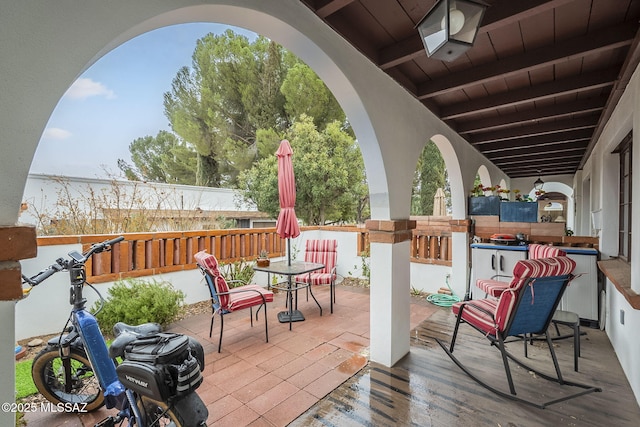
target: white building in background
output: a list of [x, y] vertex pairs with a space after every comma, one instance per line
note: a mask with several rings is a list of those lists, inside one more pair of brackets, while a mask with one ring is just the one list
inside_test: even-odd
[[118, 205], [123, 206], [131, 212], [155, 216], [161, 219], [158, 231], [171, 228], [171, 221], [188, 218], [195, 227], [202, 229], [215, 228], [214, 224], [223, 220], [234, 222], [234, 226], [240, 228], [275, 227], [275, 220], [265, 213], [259, 212], [255, 205], [244, 203], [236, 190], [207, 187], [140, 182], [123, 180], [68, 177], [40, 174], [29, 174], [23, 196], [19, 222], [38, 225], [39, 216], [46, 213], [48, 217], [54, 217], [61, 200], [64, 205], [67, 200], [73, 200], [77, 207], [86, 212], [99, 208], [105, 213]]

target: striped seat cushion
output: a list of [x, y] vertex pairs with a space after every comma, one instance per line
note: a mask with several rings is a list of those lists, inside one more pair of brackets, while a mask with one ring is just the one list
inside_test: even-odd
[[457, 302], [452, 307], [452, 311], [457, 317], [461, 308], [464, 304], [463, 320], [477, 327], [484, 332], [488, 334], [494, 334], [495, 332], [496, 324], [493, 315], [499, 300], [493, 299], [481, 299], [462, 302]]
[[315, 285], [330, 284], [332, 280], [335, 280], [335, 274], [327, 273], [321, 273], [313, 272], [308, 274], [300, 275], [296, 276], [295, 280], [298, 282], [309, 283]]
[[530, 244], [528, 247], [528, 255], [529, 259], [549, 258], [550, 257], [566, 256], [566, 252], [556, 247], [547, 245], [535, 244]]
[[249, 285], [233, 288], [231, 292], [226, 281], [219, 271], [218, 261], [214, 255], [208, 254], [204, 251], [200, 251], [194, 255], [196, 262], [209, 274], [213, 281], [219, 304], [221, 310], [232, 311], [250, 307], [261, 304], [263, 301], [261, 294], [265, 296], [265, 301], [269, 302], [273, 301], [273, 293], [257, 285]]
[[312, 285], [329, 284], [337, 278], [334, 269], [337, 262], [337, 240], [330, 239], [328, 240], [306, 240], [305, 262], [320, 263], [326, 265], [323, 269], [307, 274], [299, 275], [294, 278], [296, 282], [311, 283]]
[[224, 308], [229, 311], [234, 311], [263, 304], [262, 296], [264, 296], [264, 302], [272, 302], [274, 296], [273, 292], [269, 291], [259, 285], [251, 284], [232, 289], [229, 298], [228, 305]]
[[483, 291], [484, 291], [487, 296], [491, 296], [497, 298], [501, 295], [503, 291], [509, 287], [510, 282], [494, 280], [495, 279], [477, 279], [476, 286]]
[[[462, 313], [462, 319], [487, 333], [495, 334], [496, 331], [503, 331], [513, 311], [519, 295], [528, 279], [541, 277], [562, 276], [571, 274], [575, 268], [575, 261], [565, 256], [547, 258], [522, 260], [515, 265], [513, 272], [513, 278], [507, 289], [501, 294], [498, 300], [488, 299], [474, 300], [456, 303], [452, 308], [454, 314], [458, 314], [462, 306], [466, 305]], [[530, 291], [534, 293], [534, 286]]]

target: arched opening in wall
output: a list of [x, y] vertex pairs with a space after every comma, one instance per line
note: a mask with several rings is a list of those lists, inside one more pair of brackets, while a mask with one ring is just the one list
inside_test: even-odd
[[492, 183], [490, 175], [488, 170], [485, 165], [480, 165], [474, 180], [474, 191], [485, 193], [491, 191], [489, 187], [492, 187]]
[[528, 200], [537, 203], [537, 222], [549, 224], [554, 224], [554, 233], [562, 235], [571, 235], [575, 234], [575, 208], [573, 189], [566, 184], [555, 181], [544, 182], [542, 189], [533, 189], [527, 194]]
[[[244, 29], [211, 23], [177, 25], [156, 29], [128, 41], [104, 56], [78, 78], [65, 94], [51, 117], [36, 154], [31, 173], [69, 176], [62, 191], [79, 199], [62, 211], [51, 194], [48, 200], [51, 205], [35, 213], [44, 234], [79, 234], [237, 227], [244, 223], [241, 216], [257, 209], [268, 219], [277, 217], [279, 206], [276, 179], [277, 171], [274, 154], [282, 138], [290, 140], [294, 153], [294, 169], [296, 176], [298, 218], [306, 224], [362, 223], [369, 218], [368, 189], [362, 156], [348, 119], [333, 95], [311, 68], [290, 52], [268, 39]], [[234, 189], [242, 202], [241, 207], [191, 199], [162, 187], [137, 198], [120, 190], [131, 185], [119, 185], [100, 200], [89, 200], [94, 192], [85, 181], [98, 177], [113, 183], [123, 178], [145, 186], [150, 183], [191, 185]], [[90, 206], [83, 218], [68, 218], [72, 205]], [[63, 230], [59, 225], [73, 223], [90, 224], [89, 228]], [[134, 215], [121, 215], [110, 206], [127, 206]], [[90, 221], [89, 212], [100, 212], [99, 221]], [[180, 212], [183, 221], [175, 222], [175, 212]], [[116, 217], [127, 221], [114, 222]]]
[[412, 242], [410, 249], [411, 263], [411, 289], [413, 293], [423, 293], [434, 294], [433, 298], [439, 297], [439, 292], [444, 292], [448, 295], [454, 291], [449, 287], [452, 270], [454, 251], [450, 221], [454, 215], [454, 208], [460, 209], [464, 203], [464, 193], [459, 162], [450, 142], [441, 135], [434, 135], [425, 145], [416, 164], [412, 192], [411, 219], [416, 220], [416, 227], [413, 231]]
[[567, 197], [561, 193], [552, 191], [550, 192], [545, 192], [538, 200], [538, 217], [540, 218], [540, 222], [547, 223], [565, 223], [566, 225], [568, 215], [567, 204]]
[[474, 178], [473, 185], [469, 193], [470, 196], [475, 197], [494, 196], [498, 196], [502, 199], [508, 199], [510, 191], [505, 180], [501, 179], [499, 183], [493, 183], [487, 167], [484, 165], [480, 165]]
[[433, 216], [442, 217], [450, 215], [451, 211], [451, 188], [445, 162], [438, 147], [433, 141], [429, 141], [424, 147], [418, 160], [413, 182], [411, 204], [411, 216]]

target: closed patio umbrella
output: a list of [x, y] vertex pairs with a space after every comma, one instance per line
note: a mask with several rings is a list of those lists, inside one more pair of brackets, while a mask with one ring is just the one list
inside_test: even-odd
[[434, 196], [433, 215], [436, 216], [446, 216], [446, 209], [445, 194], [442, 188], [438, 188]]
[[280, 212], [277, 220], [276, 231], [281, 238], [287, 239], [287, 248], [288, 264], [291, 265], [291, 260], [290, 239], [300, 235], [300, 230], [294, 208], [296, 199], [295, 179], [292, 161], [292, 150], [289, 141], [282, 140], [276, 154], [278, 158], [278, 184], [280, 207]]

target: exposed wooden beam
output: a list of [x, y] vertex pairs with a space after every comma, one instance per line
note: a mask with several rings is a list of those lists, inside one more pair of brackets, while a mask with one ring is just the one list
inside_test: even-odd
[[515, 126], [522, 124], [545, 119], [556, 118], [561, 118], [572, 115], [592, 113], [603, 109], [607, 99], [606, 97], [597, 97], [593, 98], [553, 105], [543, 108], [537, 108], [496, 117], [479, 119], [456, 124], [456, 129], [458, 133], [462, 135], [479, 131], [486, 131]]
[[502, 170], [511, 177], [537, 177], [539, 174], [544, 175], [552, 175], [569, 173], [573, 174], [577, 169], [577, 165], [579, 164], [579, 160], [569, 162], [560, 160], [559, 162], [547, 163], [543, 161], [539, 163], [529, 163], [512, 167], [505, 166]]
[[510, 167], [501, 168], [503, 172], [513, 178], [531, 177], [532, 178], [537, 177], [539, 173], [543, 175], [554, 175], [575, 174], [577, 168], [578, 162], [568, 164], [547, 165], [541, 164], [530, 164], [529, 167], [524, 167], [520, 166], [509, 168]]
[[574, 0], [531, 0], [524, 2], [509, 0], [502, 0], [496, 2], [487, 9], [483, 18], [479, 33], [487, 32], [539, 14], [553, 9], [568, 3]]
[[618, 26], [578, 37], [550, 46], [545, 46], [523, 54], [513, 56], [473, 68], [473, 74], [466, 70], [455, 73], [450, 73], [439, 79], [421, 84], [418, 89], [418, 98], [423, 99], [457, 91], [465, 88], [499, 79], [507, 78], [524, 72], [531, 71], [569, 60], [576, 57], [581, 57], [598, 54], [604, 51], [620, 48], [631, 44], [637, 29], [637, 24], [624, 26]]
[[[495, 4], [486, 11], [479, 33], [484, 33], [511, 24], [517, 20], [538, 14], [562, 5], [573, 0], [529, 0], [526, 2], [509, 0], [505, 0]], [[420, 56], [426, 55], [422, 42], [416, 30], [414, 35], [399, 42], [381, 49], [378, 56], [379, 60], [378, 65], [381, 69], [386, 70], [396, 66]], [[418, 21], [414, 22], [417, 26]]]
[[417, 57], [426, 55], [422, 41], [416, 31], [415, 35], [401, 41], [390, 46], [384, 48], [379, 51], [379, 67], [384, 70], [388, 70], [401, 64], [417, 58]]
[[586, 150], [583, 158], [580, 163], [579, 168], [583, 167], [587, 159], [590, 155], [595, 145], [600, 137], [605, 125], [613, 113], [615, 107], [622, 96], [630, 80], [632, 75], [640, 64], [640, 30], [638, 30], [621, 69], [620, 76], [611, 93], [604, 110], [601, 116], [597, 127]]
[[[495, 155], [491, 155], [491, 161], [495, 162], [508, 162], [511, 160], [530, 160], [539, 159], [542, 154], [545, 158], [549, 158], [555, 156], [577, 155], [582, 156], [586, 143], [582, 144], [573, 141], [572, 143], [564, 145], [571, 145], [573, 148], [567, 149], [552, 150], [541, 152], [538, 148], [540, 147], [530, 147], [521, 149], [519, 155], [506, 156], [502, 156], [502, 153], [495, 153]], [[578, 146], [574, 148], [574, 144], [578, 144]]]
[[335, 13], [341, 9], [347, 6], [355, 0], [324, 0], [326, 1], [317, 2], [319, 4], [316, 10], [316, 14], [321, 18], [325, 18]]
[[480, 112], [493, 110], [497, 108], [517, 105], [554, 97], [613, 85], [618, 76], [619, 68], [614, 67], [606, 70], [599, 70], [576, 77], [567, 78], [517, 90], [496, 94], [475, 100], [465, 101], [442, 108], [441, 119], [446, 120], [476, 114]]
[[568, 162], [573, 162], [578, 163], [582, 156], [582, 152], [566, 152], [562, 153], [558, 153], [553, 156], [546, 156], [543, 158], [534, 156], [530, 156], [507, 159], [491, 159], [495, 165], [501, 168], [507, 166], [507, 165], [519, 167], [524, 164], [526, 166], [541, 164], [548, 164], [546, 165]]
[[557, 149], [570, 149], [578, 147], [585, 148], [592, 133], [591, 129], [583, 129], [560, 133], [544, 135], [540, 137], [530, 138], [518, 138], [505, 140], [482, 145], [482, 151], [485, 156], [511, 157], [529, 153], [543, 153]]
[[538, 175], [538, 171], [542, 172], [544, 176], [545, 175], [572, 175], [576, 174], [577, 166], [569, 165], [565, 167], [556, 167], [546, 170], [541, 168], [535, 169], [537, 168], [526, 169], [518, 168], [506, 170], [505, 169], [501, 170], [510, 177], [513, 178], [528, 178], [535, 179]]
[[484, 144], [496, 142], [504, 140], [510, 140], [535, 137], [538, 138], [547, 135], [551, 135], [550, 138], [561, 139], [563, 134], [568, 133], [572, 130], [585, 130], [590, 133], [597, 123], [598, 116], [589, 116], [543, 123], [506, 129], [490, 132], [476, 134], [471, 138], [466, 139], [476, 147], [482, 146], [484, 152]]

